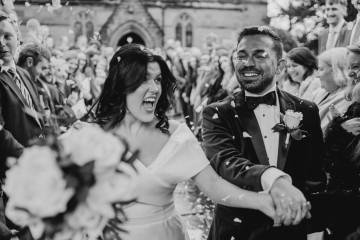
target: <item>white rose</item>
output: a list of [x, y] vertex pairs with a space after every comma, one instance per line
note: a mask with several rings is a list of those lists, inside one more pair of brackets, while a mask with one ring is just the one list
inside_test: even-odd
[[300, 123], [303, 118], [303, 114], [300, 112], [295, 112], [292, 110], [287, 110], [285, 114], [284, 119], [285, 124], [288, 128], [293, 129], [298, 127]]
[[118, 164], [125, 149], [124, 145], [117, 137], [110, 133], [105, 132], [99, 127], [95, 125], [88, 124], [78, 130], [73, 130], [69, 135], [62, 139], [62, 144], [63, 142], [65, 152], [71, 155], [72, 159], [77, 165], [82, 166], [91, 161], [95, 161], [95, 170], [94, 168], [95, 175], [100, 174], [109, 169], [114, 169]]
[[90, 209], [88, 205], [83, 203], [80, 203], [77, 207], [73, 213], [68, 214], [65, 216], [65, 220], [68, 226], [75, 230], [83, 230], [83, 229], [91, 235], [94, 236], [98, 237], [102, 232], [102, 231], [109, 219], [105, 218], [102, 216], [97, 212]]
[[18, 165], [14, 166], [6, 172], [6, 183], [3, 188], [6, 193], [9, 197], [9, 206], [16, 208], [23, 208], [29, 211], [29, 213], [41, 218], [54, 216], [66, 210], [68, 201], [72, 197], [74, 192], [73, 189], [66, 188], [67, 184], [63, 177], [63, 173], [57, 164], [56, 160], [57, 154], [48, 147], [35, 146], [24, 150], [24, 152], [18, 161]]
[[5, 213], [7, 217], [20, 226], [27, 226], [34, 218], [30, 216], [30, 214], [29, 213], [14, 206], [14, 202], [13, 201], [9, 201], [6, 206]]

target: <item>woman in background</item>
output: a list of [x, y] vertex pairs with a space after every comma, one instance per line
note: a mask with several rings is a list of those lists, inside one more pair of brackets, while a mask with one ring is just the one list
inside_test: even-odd
[[315, 56], [311, 52], [308, 48], [304, 47], [298, 47], [289, 51], [286, 56], [286, 68], [288, 77], [283, 86], [283, 90], [288, 92], [294, 95], [307, 100], [312, 100], [314, 96], [314, 91], [320, 88], [321, 84], [319, 79], [315, 77], [315, 72], [317, 68], [317, 60]]
[[347, 67], [346, 62], [347, 52], [346, 48], [338, 47], [340, 48], [333, 48], [324, 52], [318, 57], [319, 65], [317, 74], [321, 81], [322, 88], [319, 89], [314, 99], [317, 99], [314, 102], [318, 104], [321, 123], [321, 126], [324, 132], [332, 117], [329, 111], [330, 107], [335, 107], [339, 111], [342, 116], [351, 103], [345, 99], [345, 92], [348, 80], [347, 73], [346, 75]]

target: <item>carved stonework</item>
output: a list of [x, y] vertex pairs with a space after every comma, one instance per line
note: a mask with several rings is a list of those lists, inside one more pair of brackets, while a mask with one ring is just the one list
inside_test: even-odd
[[150, 48], [159, 47], [163, 46], [163, 31], [157, 22], [153, 18], [149, 13], [146, 8], [141, 2], [140, 0], [123, 0], [115, 7], [113, 12], [103, 26], [101, 30], [102, 39], [104, 43], [115, 48], [117, 47], [119, 42], [122, 38], [128, 34], [134, 34], [142, 39], [145, 45]]

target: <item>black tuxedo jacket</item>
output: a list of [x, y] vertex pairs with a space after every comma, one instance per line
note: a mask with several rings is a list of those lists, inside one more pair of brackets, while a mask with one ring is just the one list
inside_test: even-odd
[[[241, 91], [219, 102], [210, 105], [203, 110], [203, 144], [205, 152], [213, 167], [220, 176], [230, 182], [244, 189], [255, 191], [262, 191], [261, 180], [262, 173], [270, 167], [261, 131], [253, 110], [249, 110], [245, 101], [245, 91]], [[277, 90], [278, 94], [281, 112], [291, 109], [304, 114], [300, 129], [308, 131], [309, 136], [298, 141], [290, 138], [289, 144], [285, 145], [286, 133], [280, 133], [277, 166], [278, 168], [291, 176], [293, 185], [302, 191], [305, 195], [314, 192], [322, 191], [325, 187], [326, 181], [326, 176], [323, 170], [323, 139], [318, 110], [315, 104], [298, 98], [285, 92]], [[273, 221], [259, 211], [226, 207], [218, 204], [216, 208], [213, 223], [208, 239], [231, 239], [232, 235], [236, 239], [247, 239], [251, 240], [274, 239], [282, 240], [289, 239], [293, 240], [300, 239], [306, 239], [306, 228], [305, 223], [295, 226], [273, 228]], [[234, 221], [238, 217], [242, 222]]]
[[[16, 84], [6, 72], [0, 72], [0, 123], [4, 124], [4, 129], [8, 130], [19, 143], [26, 147], [29, 145], [29, 140], [35, 137], [39, 137], [42, 133], [43, 126], [43, 122], [39, 113], [38, 117], [40, 122], [37, 122], [33, 115], [24, 110], [24, 107], [29, 107], [19, 88], [18, 88]], [[17, 72], [28, 90], [32, 100], [35, 110], [40, 113], [44, 113], [40, 104], [39, 97], [35, 86], [28, 72], [20, 67], [17, 67]]]

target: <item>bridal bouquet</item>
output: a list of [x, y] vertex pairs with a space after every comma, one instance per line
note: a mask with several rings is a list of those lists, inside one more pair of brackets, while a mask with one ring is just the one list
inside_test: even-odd
[[105, 132], [97, 126], [87, 124], [86, 126], [74, 131], [66, 137], [59, 139], [53, 137], [26, 149], [22, 155], [6, 173], [6, 181], [3, 189], [9, 198], [6, 208], [6, 214], [10, 220], [22, 226], [28, 226], [35, 239], [69, 240], [96, 239], [101, 236], [106, 239], [106, 233], [103, 237], [103, 229], [119, 230], [119, 226], [126, 218], [122, 213], [121, 205], [133, 201], [132, 190], [136, 182], [136, 172], [131, 163], [135, 157], [126, 160], [127, 145], [115, 135]]

